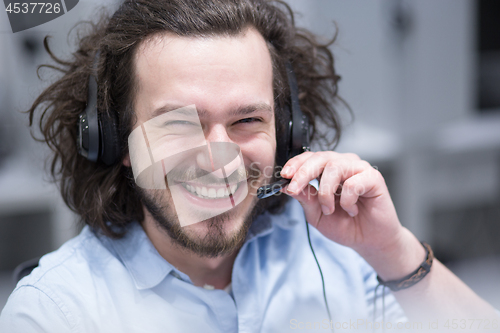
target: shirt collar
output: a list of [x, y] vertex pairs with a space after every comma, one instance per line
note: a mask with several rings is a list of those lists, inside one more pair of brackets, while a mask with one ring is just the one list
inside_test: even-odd
[[[170, 273], [185, 280], [190, 280], [188, 276], [176, 269], [159, 254], [139, 223], [132, 223], [128, 226], [124, 237], [117, 239], [109, 239], [117, 254], [130, 273], [134, 281], [136, 287], [140, 290], [152, 288], [158, 285]], [[247, 235], [245, 242], [249, 242], [257, 238], [271, 233], [274, 229], [275, 225], [283, 229], [289, 229], [298, 224], [304, 221], [304, 213], [301, 206], [296, 200], [292, 199], [287, 202], [282, 213], [274, 215], [266, 212], [257, 217], [253, 222]]]
[[269, 234], [274, 230], [274, 226], [277, 226], [283, 229], [289, 229], [300, 223], [304, 223], [304, 213], [300, 204], [295, 199], [291, 199], [285, 204], [283, 212], [277, 214], [273, 214], [266, 212], [257, 217], [252, 224], [247, 235], [246, 241]]
[[138, 290], [153, 288], [158, 284], [175, 268], [169, 263], [159, 254], [139, 223], [131, 223], [128, 227], [127, 231], [124, 237], [120, 239], [111, 241], [114, 248], [119, 257], [130, 273]]

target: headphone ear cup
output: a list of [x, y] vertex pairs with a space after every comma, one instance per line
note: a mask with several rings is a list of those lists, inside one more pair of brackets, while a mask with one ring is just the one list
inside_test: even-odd
[[112, 114], [111, 116], [108, 112], [104, 112], [99, 115], [100, 116], [99, 123], [101, 131], [101, 153], [100, 160], [105, 164], [109, 166], [113, 164], [117, 161], [120, 156], [120, 147], [118, 133], [118, 124], [116, 115]]

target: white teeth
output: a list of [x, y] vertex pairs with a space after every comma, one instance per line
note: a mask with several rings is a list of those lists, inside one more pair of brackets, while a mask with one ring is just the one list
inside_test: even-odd
[[230, 185], [230, 188], [226, 187], [217, 189], [208, 187], [196, 187], [185, 183], [185, 188], [192, 193], [202, 198], [207, 199], [228, 198], [231, 193], [233, 196], [237, 188], [237, 184]]

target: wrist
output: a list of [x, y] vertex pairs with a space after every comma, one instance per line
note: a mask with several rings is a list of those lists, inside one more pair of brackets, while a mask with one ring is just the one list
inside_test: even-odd
[[407, 229], [403, 227], [398, 237], [386, 246], [377, 250], [372, 249], [358, 252], [374, 269], [380, 278], [386, 281], [401, 279], [411, 273], [422, 264], [426, 257], [426, 250], [415, 236]]
[[429, 273], [434, 259], [433, 252], [431, 248], [427, 243], [421, 242], [426, 251], [426, 258], [414, 271], [402, 278], [397, 280], [388, 281], [384, 281], [380, 276], [376, 276], [379, 284], [387, 287], [393, 291], [397, 291], [411, 287], [420, 281]]

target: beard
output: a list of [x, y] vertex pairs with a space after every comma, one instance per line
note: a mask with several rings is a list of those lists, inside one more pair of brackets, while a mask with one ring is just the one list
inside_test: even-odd
[[[232, 209], [216, 216], [194, 224], [182, 227], [179, 220], [173, 204], [173, 200], [165, 178], [165, 182], [167, 186], [167, 190], [145, 190], [136, 186], [137, 193], [144, 206], [153, 218], [158, 229], [164, 231], [176, 245], [198, 256], [213, 258], [230, 254], [240, 249], [245, 241], [249, 229], [254, 219], [265, 210], [265, 200], [258, 200], [256, 196], [249, 203], [243, 202]], [[254, 171], [249, 171], [249, 180], [253, 179], [256, 180], [258, 176]], [[228, 224], [235, 224], [235, 228], [230, 232], [225, 229]], [[201, 229], [200, 224], [205, 230], [204, 235], [196, 234], [196, 229]], [[183, 175], [179, 175], [179, 179], [185, 178], [188, 171]], [[251, 184], [254, 181], [247, 181]], [[245, 200], [249, 200], [248, 196]], [[243, 208], [246, 204], [247, 208]]]

